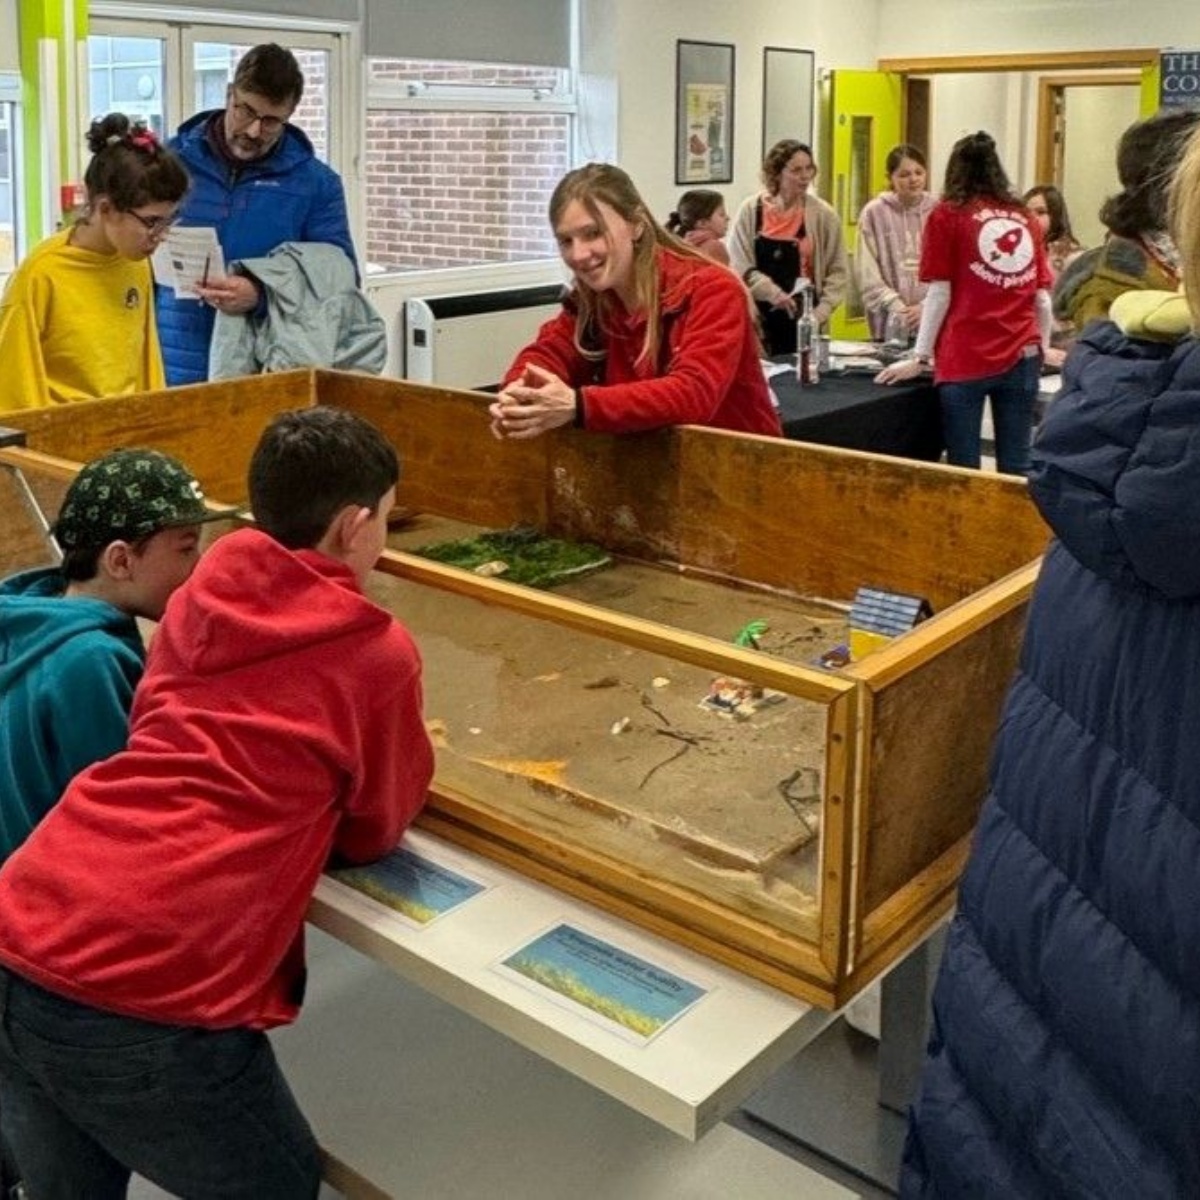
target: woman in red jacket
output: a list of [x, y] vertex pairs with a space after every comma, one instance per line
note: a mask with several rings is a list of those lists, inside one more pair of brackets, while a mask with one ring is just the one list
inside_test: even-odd
[[550, 200], [549, 214], [561, 255], [575, 279], [560, 314], [542, 326], [535, 341], [517, 355], [490, 410], [493, 434], [499, 438], [531, 438], [567, 424], [602, 432], [630, 432], [686, 423], [775, 436], [782, 433], [766, 384], [744, 285], [730, 272], [705, 258], [659, 226], [624, 170], [608, 164], [590, 164], [565, 175]]

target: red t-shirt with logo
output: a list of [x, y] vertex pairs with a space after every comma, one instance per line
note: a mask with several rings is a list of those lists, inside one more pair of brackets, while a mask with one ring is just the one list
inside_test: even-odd
[[1035, 308], [1036, 291], [1052, 287], [1052, 280], [1041, 237], [1041, 231], [1023, 206], [977, 197], [964, 204], [940, 201], [930, 214], [923, 234], [920, 277], [923, 282], [945, 281], [950, 285], [950, 304], [935, 345], [935, 381], [954, 382], [984, 378], [1010, 370], [1028, 346], [1041, 344]]

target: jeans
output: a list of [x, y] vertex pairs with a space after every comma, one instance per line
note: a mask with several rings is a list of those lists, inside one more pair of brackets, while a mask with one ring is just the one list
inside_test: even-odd
[[241, 1197], [257, 1200], [303, 1200], [316, 1197], [320, 1186], [319, 1152], [313, 1134], [287, 1086], [265, 1033], [244, 1029], [214, 1031], [153, 1023], [104, 1012], [50, 993], [0, 967], [0, 1126], [15, 1156], [30, 1196], [42, 1200], [123, 1200], [133, 1171], [175, 1195], [192, 1200]]
[[948, 463], [978, 469], [981, 464], [983, 402], [990, 397], [997, 468], [1002, 473], [1026, 475], [1029, 469], [1034, 414], [1041, 368], [1041, 355], [1035, 353], [1022, 356], [1007, 372], [976, 380], [940, 384], [938, 388]]

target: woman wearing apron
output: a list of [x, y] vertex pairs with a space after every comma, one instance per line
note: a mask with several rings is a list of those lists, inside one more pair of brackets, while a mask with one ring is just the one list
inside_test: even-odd
[[809, 146], [788, 138], [775, 144], [767, 153], [761, 170], [765, 191], [743, 202], [729, 235], [731, 266], [747, 283], [761, 314], [768, 355], [780, 355], [795, 352], [797, 301], [792, 293], [801, 274], [811, 280], [814, 288], [814, 316], [819, 326], [824, 326], [834, 308], [844, 299], [848, 280], [848, 263], [840, 222], [834, 209], [809, 190], [818, 171]]

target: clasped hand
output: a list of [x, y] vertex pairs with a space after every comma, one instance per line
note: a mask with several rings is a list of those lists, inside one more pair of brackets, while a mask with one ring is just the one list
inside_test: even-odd
[[574, 390], [553, 373], [535, 364], [525, 364], [521, 378], [507, 385], [489, 408], [492, 435], [499, 439], [529, 439], [572, 422], [575, 418], [577, 401]]

